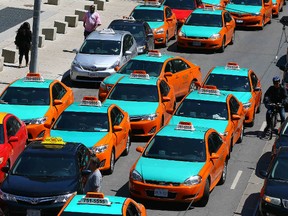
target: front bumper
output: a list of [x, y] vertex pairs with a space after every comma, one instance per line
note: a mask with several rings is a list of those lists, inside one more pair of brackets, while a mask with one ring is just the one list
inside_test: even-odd
[[262, 27], [262, 16], [258, 15], [260, 16], [249, 16], [251, 15], [244, 16], [236, 14], [232, 14], [232, 15], [235, 20], [236, 26], [239, 27]]
[[32, 125], [27, 125], [28, 137], [28, 139], [29, 143], [30, 141], [43, 140], [44, 134], [45, 134], [47, 129], [44, 126], [44, 124], [30, 124]]
[[192, 38], [182, 37], [178, 36], [177, 41], [177, 46], [181, 48], [187, 48], [204, 49], [219, 49], [222, 45], [222, 37], [218, 39], [200, 38]]
[[272, 205], [272, 204], [266, 202], [262, 199], [261, 199], [259, 207], [259, 211], [260, 209], [261, 214], [266, 215], [273, 216], [284, 215], [282, 216], [287, 215], [288, 215], [288, 209], [283, 207], [281, 202], [281, 206]]
[[159, 117], [153, 120], [142, 120], [139, 118], [130, 116], [130, 118], [131, 132], [132, 136], [138, 136], [140, 137], [151, 136], [157, 132], [160, 128], [161, 123], [161, 119]]

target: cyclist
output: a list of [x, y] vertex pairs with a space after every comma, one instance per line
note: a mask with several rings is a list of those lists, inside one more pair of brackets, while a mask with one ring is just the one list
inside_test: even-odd
[[279, 112], [281, 120], [281, 124], [284, 122], [285, 118], [285, 110], [284, 105], [286, 104], [287, 100], [287, 95], [286, 88], [283, 87], [280, 83], [280, 77], [278, 76], [274, 76], [273, 79], [273, 85], [269, 87], [267, 91], [265, 92], [264, 97], [263, 103], [267, 109], [266, 115], [266, 119], [267, 125], [265, 129], [264, 128], [264, 133], [265, 133], [269, 130], [271, 121], [270, 117], [272, 112], [272, 107], [268, 105], [270, 104], [268, 103], [280, 103], [284, 106], [279, 108]]

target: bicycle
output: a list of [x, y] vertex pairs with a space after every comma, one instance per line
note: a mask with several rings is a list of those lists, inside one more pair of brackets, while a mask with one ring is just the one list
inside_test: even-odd
[[270, 120], [269, 136], [269, 140], [271, 140], [273, 135], [273, 130], [274, 132], [277, 122], [277, 118], [279, 111], [280, 108], [284, 107], [282, 103], [270, 103], [267, 105], [272, 107], [271, 111], [272, 111], [269, 118]]

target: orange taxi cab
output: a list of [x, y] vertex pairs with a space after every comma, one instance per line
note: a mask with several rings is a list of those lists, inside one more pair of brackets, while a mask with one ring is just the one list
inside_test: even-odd
[[272, 0], [273, 5], [272, 12], [273, 16], [278, 17], [280, 12], [283, 11], [283, 7], [286, 3], [285, 4], [285, 0]]
[[68, 87], [63, 83], [57, 80], [45, 79], [38, 73], [28, 73], [25, 77], [17, 80], [9, 84], [0, 96], [0, 110], [4, 112], [8, 112], [13, 114], [20, 118], [26, 124], [28, 132], [28, 137], [29, 141], [36, 140], [42, 140], [46, 129], [44, 126], [44, 122], [54, 122], [62, 112], [66, 108], [74, 101], [74, 97], [72, 89]]

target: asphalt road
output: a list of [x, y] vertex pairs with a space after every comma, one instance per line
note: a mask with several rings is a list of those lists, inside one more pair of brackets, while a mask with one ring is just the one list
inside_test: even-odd
[[[256, 214], [257, 204], [259, 196], [259, 192], [249, 194], [245, 201], [243, 209], [239, 212], [236, 211], [252, 173], [256, 171], [257, 176], [258, 171], [267, 167], [270, 157], [269, 152], [262, 155], [263, 148], [268, 145], [271, 145], [273, 141], [262, 140], [259, 136], [265, 125], [265, 114], [266, 110], [263, 105], [261, 113], [257, 114], [255, 123], [252, 128], [245, 128], [245, 136], [243, 142], [235, 145], [228, 166], [228, 174], [227, 179], [224, 185], [218, 186], [211, 192], [209, 202], [206, 207], [202, 208], [193, 205], [187, 209], [187, 205], [160, 203], [144, 202], [149, 216], [163, 215], [168, 216], [181, 216], [185, 215], [202, 216], [213, 216], [217, 215], [222, 216], [238, 215], [249, 216]], [[198, 52], [180, 53], [176, 51], [176, 47], [175, 40], [169, 41], [169, 48], [160, 48], [161, 52], [182, 56], [200, 66], [204, 78], [211, 67], [219, 65], [224, 65], [230, 61], [237, 62], [242, 67], [247, 67], [253, 69], [261, 80], [264, 93], [272, 82], [272, 78], [275, 74], [282, 76], [282, 72], [278, 66], [285, 64], [285, 56], [287, 45], [283, 34], [282, 25], [278, 20], [274, 18], [271, 24], [267, 24], [263, 30], [239, 29], [236, 32], [236, 36], [234, 45], [230, 45], [226, 48], [224, 53], [204, 52]], [[145, 142], [136, 142], [134, 141], [128, 156], [120, 158], [116, 163], [114, 174], [108, 176], [104, 176], [102, 189], [105, 194], [121, 196], [129, 196], [128, 185], [129, 169], [139, 155], [135, 150], [138, 145], [144, 146]], [[97, 95], [97, 85], [93, 84], [76, 84], [72, 86], [67, 77], [64, 82], [72, 87], [77, 100], [81, 100], [84, 95]], [[287, 11], [287, 6], [285, 6], [284, 10], [280, 15], [280, 19]], [[281, 42], [279, 41], [283, 35]]]

